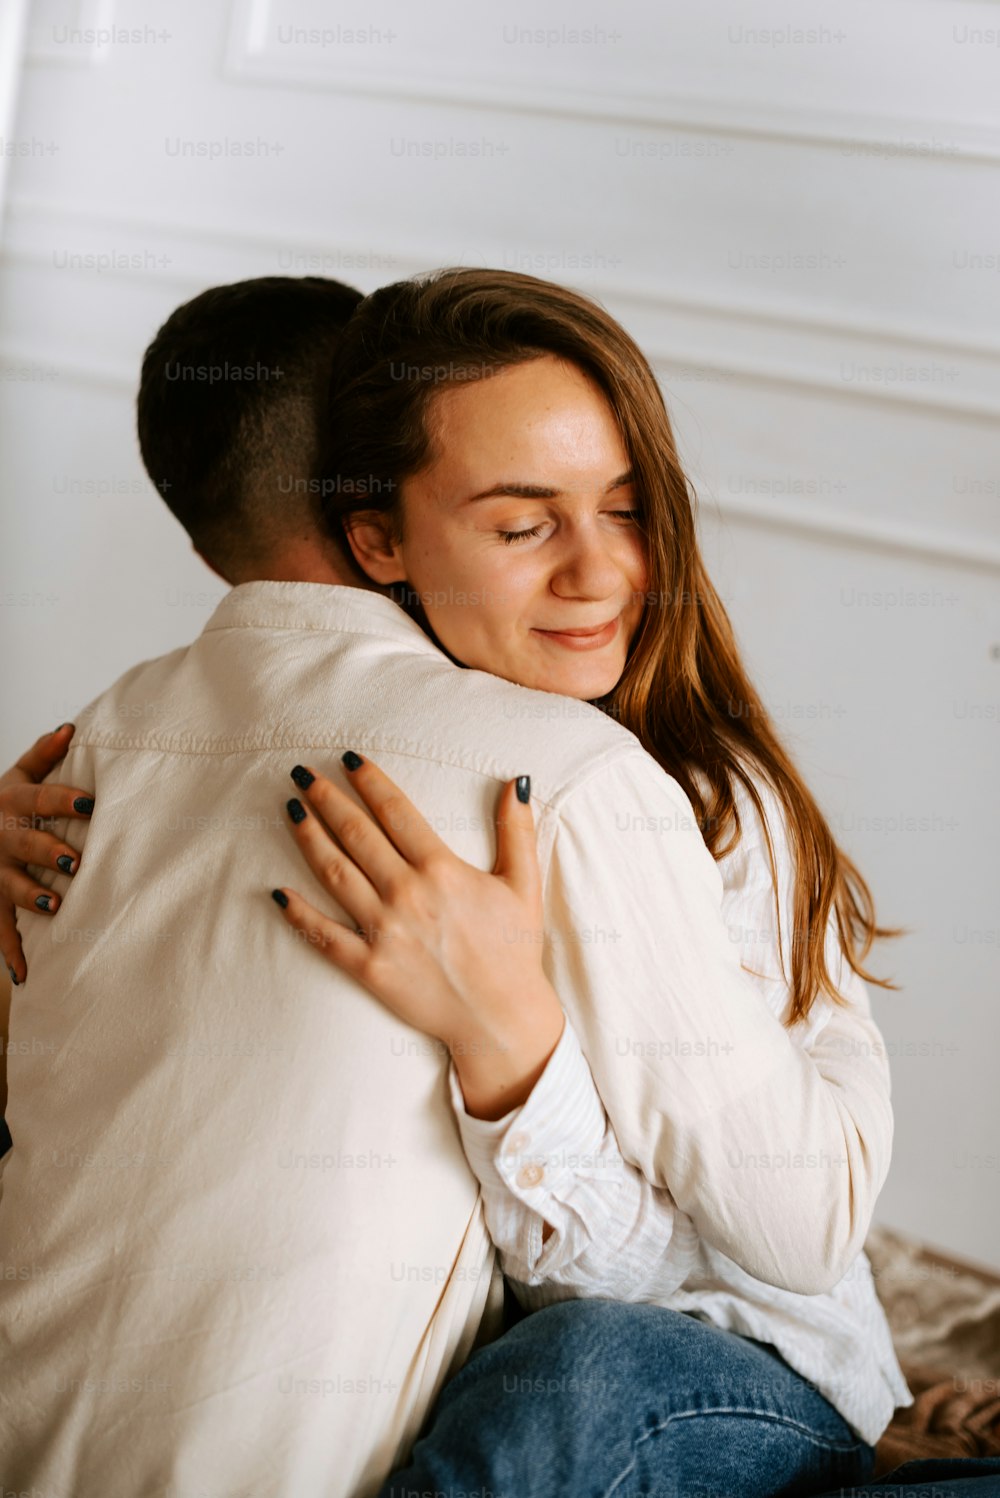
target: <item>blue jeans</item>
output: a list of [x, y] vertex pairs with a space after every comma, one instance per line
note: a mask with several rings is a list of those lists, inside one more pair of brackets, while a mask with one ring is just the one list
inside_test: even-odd
[[550, 1306], [527, 1316], [496, 1341], [478, 1350], [444, 1388], [408, 1466], [390, 1477], [379, 1498], [612, 1498], [758, 1498], [816, 1494], [866, 1481], [874, 1466], [874, 1449], [858, 1437], [829, 1402], [784, 1362], [774, 1349], [662, 1306], [576, 1299]]

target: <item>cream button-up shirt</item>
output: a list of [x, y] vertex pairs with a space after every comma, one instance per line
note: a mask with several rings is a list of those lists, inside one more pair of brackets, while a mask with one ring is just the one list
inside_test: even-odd
[[[898, 1407], [912, 1404], [866, 1253], [860, 1251], [838, 1283], [819, 1295], [806, 1295], [753, 1277], [698, 1235], [689, 1217], [678, 1211], [668, 1190], [658, 1189], [624, 1161], [572, 1028], [569, 1023], [526, 1103], [496, 1122], [469, 1117], [453, 1068], [452, 1096], [467, 1156], [481, 1182], [488, 1227], [520, 1301], [530, 1309], [577, 1296], [657, 1304], [775, 1347], [789, 1365], [820, 1391], [865, 1442], [875, 1445]], [[719, 860], [727, 931], [759, 996], [779, 1019], [787, 1015], [794, 934], [793, 863], [781, 807], [765, 784], [760, 785], [777, 870], [781, 919], [778, 923], [762, 820], [742, 784], [735, 790], [742, 834], [738, 845]], [[822, 1066], [822, 1053], [839, 1044], [851, 1055], [861, 1042], [826, 996], [820, 995], [788, 1035]], [[797, 1149], [792, 1139], [781, 1153], [758, 1157], [747, 1154], [733, 1139], [729, 1159], [734, 1171], [780, 1171], [795, 1177], [824, 1167], [822, 1162]], [[857, 1013], [871, 1012], [866, 986], [842, 958], [834, 919], [830, 919], [826, 956], [839, 990]]]
[[[810, 1053], [794, 1042], [748, 981], [723, 922], [721, 879], [682, 792], [623, 728], [592, 708], [455, 667], [399, 608], [375, 592], [314, 584], [254, 582], [232, 590], [191, 645], [129, 671], [83, 715], [59, 780], [94, 788], [94, 818], [69, 832], [85, 853], [78, 875], [44, 874], [64, 899], [57, 918], [23, 917], [29, 978], [12, 999], [8, 1121], [15, 1144], [4, 1164], [0, 1205], [0, 1469], [9, 1488], [37, 1486], [50, 1498], [203, 1494], [210, 1498], [369, 1495], [409, 1447], [447, 1373], [463, 1361], [482, 1322], [495, 1267], [478, 1184], [465, 1159], [449, 1096], [448, 1058], [299, 940], [274, 911], [269, 889], [283, 883], [325, 901], [286, 830], [283, 806], [297, 760], [337, 776], [347, 747], [376, 758], [463, 858], [490, 868], [499, 782], [530, 772], [546, 898], [544, 960], [593, 1074], [625, 1159], [670, 1196], [701, 1237], [751, 1275], [803, 1295], [829, 1290], [858, 1256], [889, 1161], [892, 1125], [885, 1047], [863, 1005], [836, 1014]], [[733, 1149], [758, 1160], [791, 1149], [816, 1158], [813, 1170], [734, 1169]]]

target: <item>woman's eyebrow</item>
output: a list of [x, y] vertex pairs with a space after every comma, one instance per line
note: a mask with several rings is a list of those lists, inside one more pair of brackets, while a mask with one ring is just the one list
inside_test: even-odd
[[[466, 499], [463, 503], [471, 503], [495, 497], [513, 497], [531, 499], [544, 499], [558, 497], [563, 491], [549, 487], [512, 481], [496, 483], [485, 490]], [[616, 489], [626, 486], [634, 481], [634, 476], [631, 470], [618, 476], [608, 484], [604, 492], [609, 494]]]

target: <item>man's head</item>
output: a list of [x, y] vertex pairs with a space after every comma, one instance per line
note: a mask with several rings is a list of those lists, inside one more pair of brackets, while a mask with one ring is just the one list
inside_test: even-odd
[[326, 419], [329, 371], [339, 336], [363, 294], [330, 278], [264, 277], [210, 289], [173, 311], [145, 352], [137, 408], [138, 439], [147, 473], [205, 561], [231, 584], [261, 578], [366, 583], [323, 522], [316, 479], [321, 422]]

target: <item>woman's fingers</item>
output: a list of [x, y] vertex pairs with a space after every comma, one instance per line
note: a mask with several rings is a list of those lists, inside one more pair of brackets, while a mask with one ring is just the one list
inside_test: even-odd
[[538, 861], [534, 821], [530, 805], [530, 776], [523, 775], [507, 783], [501, 792], [497, 816], [497, 850], [493, 873], [504, 879], [524, 898], [534, 900], [539, 897], [541, 889], [541, 876]]
[[[12, 782], [7, 776], [0, 790], [0, 950], [16, 984], [24, 981], [28, 973], [15, 916], [16, 907], [53, 916], [61, 903], [59, 894], [38, 882], [27, 872], [26, 865], [56, 869], [70, 876], [79, 868], [80, 855], [66, 843], [34, 824], [40, 819], [66, 816], [86, 818], [92, 813], [95, 801], [89, 793], [65, 786]], [[58, 732], [39, 741], [6, 776], [45, 773], [65, 753], [66, 732]], [[46, 742], [56, 740], [54, 749]]]
[[55, 730], [41, 736], [31, 748], [22, 755], [16, 763], [16, 767], [28, 775], [35, 782], [42, 780], [66, 754], [75, 729], [73, 723], [65, 723]]
[[30, 824], [33, 819], [52, 819], [64, 817], [87, 820], [93, 813], [95, 802], [93, 793], [61, 784], [47, 783], [41, 785], [25, 783], [15, 785], [7, 784], [2, 790], [5, 829], [13, 818], [24, 819]]
[[309, 768], [297, 765], [291, 773], [309, 805], [334, 834], [340, 846], [381, 895], [394, 887], [406, 870], [406, 862], [385, 831], [343, 790]]
[[5, 902], [0, 905], [0, 951], [12, 981], [16, 986], [25, 980], [27, 972], [20, 936], [16, 924], [13, 907]]
[[47, 831], [34, 828], [25, 821], [0, 829], [0, 860], [23, 866], [30, 865], [55, 869], [70, 876], [74, 874], [79, 866], [80, 855], [65, 843]]
[[0, 867], [0, 903], [37, 912], [54, 914], [61, 902], [59, 894], [36, 881], [28, 874], [13, 866], [4, 865]]
[[31, 876], [10, 865], [0, 865], [0, 951], [15, 983], [19, 984], [25, 981], [27, 970], [20, 935], [17, 929], [15, 911], [18, 906], [38, 914], [55, 914], [61, 902], [58, 894], [35, 881]]
[[[380, 902], [375, 889], [365, 874], [337, 843], [319, 817], [310, 813], [298, 798], [292, 798], [286, 807], [293, 835], [309, 866], [323, 887], [357, 926], [372, 925], [377, 917]], [[355, 816], [364, 815], [352, 806]], [[378, 829], [372, 824], [373, 833], [379, 836]]]
[[316, 947], [320, 954], [350, 975], [361, 981], [370, 961], [371, 952], [365, 937], [352, 927], [340, 923], [321, 913], [294, 890], [282, 888], [272, 891], [272, 897], [279, 906], [288, 925], [297, 931], [303, 940]]
[[413, 866], [420, 867], [436, 854], [449, 853], [447, 846], [409, 799], [377, 765], [349, 750], [342, 756], [350, 781], [402, 856]]

